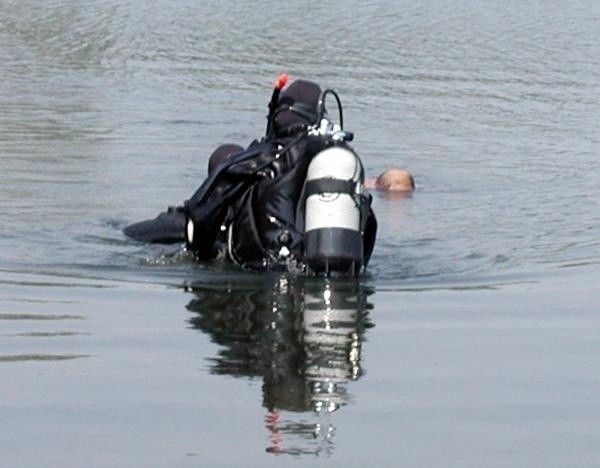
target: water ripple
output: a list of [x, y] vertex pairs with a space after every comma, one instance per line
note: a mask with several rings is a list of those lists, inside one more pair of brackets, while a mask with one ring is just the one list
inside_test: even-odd
[[42, 321], [65, 320], [78, 320], [85, 319], [85, 316], [63, 314], [63, 315], [37, 314], [26, 314], [18, 313], [14, 314], [6, 313], [0, 313], [0, 320], [37, 320]]
[[29, 361], [47, 362], [56, 361], [63, 361], [91, 357], [91, 355], [79, 354], [21, 354], [19, 355], [0, 355], [0, 363], [28, 362]]

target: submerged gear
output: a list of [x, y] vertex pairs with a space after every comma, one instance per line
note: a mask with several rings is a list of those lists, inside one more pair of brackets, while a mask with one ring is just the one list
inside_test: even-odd
[[[364, 171], [359, 158], [345, 141], [352, 139], [352, 134], [344, 132], [341, 126], [330, 122], [325, 112], [325, 98], [329, 93], [335, 95], [340, 111], [340, 124], [342, 120], [340, 99], [331, 89], [324, 92], [315, 83], [298, 80], [279, 92], [276, 88], [269, 109], [267, 135], [259, 142], [253, 142], [246, 150], [220, 157], [219, 163], [212, 167], [207, 179], [185, 204], [174, 225], [181, 229], [182, 213], [186, 246], [201, 260], [215, 259], [223, 250], [234, 263], [254, 269], [266, 269], [300, 265], [315, 273], [357, 274], [368, 263], [374, 244], [377, 224], [371, 208], [371, 196], [363, 191]], [[135, 229], [129, 229], [128, 234], [135, 238]]]
[[[240, 265], [255, 269], [264, 269], [287, 265], [290, 259], [307, 264], [313, 271], [327, 273], [332, 271], [357, 273], [368, 262], [374, 243], [376, 222], [370, 207], [370, 196], [362, 192], [363, 170], [358, 158], [346, 144], [324, 141], [322, 137], [306, 136], [285, 151], [278, 152], [279, 145], [275, 142], [256, 143], [243, 152], [233, 156], [216, 170], [185, 205], [188, 248], [201, 259], [208, 260], [216, 257], [219, 244], [226, 247], [229, 258]], [[346, 159], [352, 159], [354, 166], [352, 175], [342, 174], [337, 180], [324, 173], [318, 174], [318, 161], [324, 158], [339, 157], [341, 152]], [[323, 218], [325, 212], [337, 211], [337, 219]], [[318, 177], [307, 181], [309, 166]], [[351, 220], [342, 218], [350, 214]]]

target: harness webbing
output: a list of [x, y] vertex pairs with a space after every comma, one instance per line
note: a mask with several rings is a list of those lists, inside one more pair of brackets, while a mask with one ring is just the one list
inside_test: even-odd
[[343, 193], [352, 195], [356, 195], [356, 182], [350, 180], [346, 180], [331, 178], [322, 178], [310, 180], [306, 183], [305, 192], [306, 196], [324, 193]]

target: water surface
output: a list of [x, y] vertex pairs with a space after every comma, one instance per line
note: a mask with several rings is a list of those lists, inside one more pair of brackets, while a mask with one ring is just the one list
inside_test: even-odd
[[[600, 164], [600, 142], [600, 8], [596, 2], [579, 0], [565, 4], [508, 1], [344, 2], [298, 6], [271, 2], [98, 2], [7, 0], [0, 5], [0, 403], [5, 429], [0, 432], [0, 464], [8, 466], [255, 466], [316, 463], [352, 466], [374, 463], [413, 466], [588, 466], [600, 463], [599, 363]], [[266, 106], [273, 80], [282, 71], [336, 88], [343, 100], [346, 126], [357, 135], [354, 145], [372, 177], [393, 164], [413, 171], [418, 189], [411, 197], [374, 194], [380, 232], [368, 274], [356, 282], [314, 280], [283, 274], [252, 274], [222, 265], [197, 265], [178, 247], [145, 246], [126, 240], [120, 231], [127, 223], [149, 217], [189, 197], [206, 174], [207, 157], [216, 145], [230, 141], [245, 145], [264, 131]]]

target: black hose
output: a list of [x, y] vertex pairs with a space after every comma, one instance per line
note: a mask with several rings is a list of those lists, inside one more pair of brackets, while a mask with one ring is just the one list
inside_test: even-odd
[[334, 90], [330, 89], [326, 89], [320, 95], [317, 107], [317, 122], [320, 122], [324, 116], [326, 112], [325, 104], [326, 98], [328, 94], [332, 94], [335, 98], [337, 103], [339, 115], [339, 125], [343, 130], [343, 110], [342, 106], [341, 101], [338, 94]]

